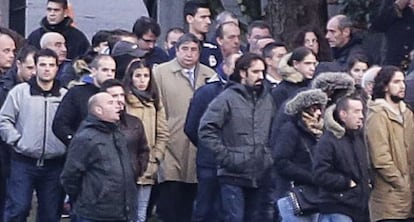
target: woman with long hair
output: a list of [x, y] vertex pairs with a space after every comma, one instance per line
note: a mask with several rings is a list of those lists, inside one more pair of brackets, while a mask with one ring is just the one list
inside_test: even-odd
[[164, 153], [169, 136], [164, 107], [159, 97], [157, 86], [151, 70], [148, 64], [143, 60], [133, 60], [128, 66], [123, 80], [124, 86], [126, 89], [126, 112], [139, 118], [142, 120], [150, 149], [150, 156], [147, 168], [143, 176], [137, 179], [138, 189], [138, 221], [143, 222], [146, 220], [146, 213], [151, 192], [152, 187], [155, 183], [160, 162], [164, 159]]

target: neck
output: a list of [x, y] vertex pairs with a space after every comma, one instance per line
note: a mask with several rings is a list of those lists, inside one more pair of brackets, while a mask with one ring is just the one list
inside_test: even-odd
[[24, 81], [21, 75], [21, 73], [17, 72], [16, 76], [18, 81], [19, 82], [23, 82]]
[[36, 81], [38, 85], [42, 90], [46, 91], [50, 91], [52, 89], [54, 82], [54, 81], [47, 82], [41, 81], [38, 79], [36, 79]]
[[276, 80], [281, 81], [283, 79], [282, 76], [274, 69], [270, 68], [267, 70], [267, 74], [268, 74], [274, 78]]
[[189, 30], [189, 32], [195, 35], [200, 41], [204, 41], [204, 37], [203, 33], [199, 33], [195, 31], [195, 30], [190, 27]]

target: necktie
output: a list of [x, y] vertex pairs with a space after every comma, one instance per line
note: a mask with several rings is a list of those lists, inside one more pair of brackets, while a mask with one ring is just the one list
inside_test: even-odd
[[193, 71], [189, 70], [185, 73], [187, 73], [187, 76], [190, 82], [192, 87], [194, 87], [194, 75]]

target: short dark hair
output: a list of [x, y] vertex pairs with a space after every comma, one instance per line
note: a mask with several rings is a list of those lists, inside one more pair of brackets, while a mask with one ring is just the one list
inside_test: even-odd
[[57, 3], [62, 5], [64, 9], [67, 9], [68, 7], [68, 1], [66, 0], [47, 0], [47, 3], [52, 2]]
[[374, 84], [373, 88], [372, 99], [374, 100], [378, 98], [385, 98], [385, 89], [386, 87], [394, 76], [396, 72], [402, 72], [401, 69], [395, 66], [385, 66], [380, 69], [374, 80]]
[[58, 62], [58, 56], [53, 50], [46, 48], [45, 49], [41, 49], [34, 54], [34, 61], [36, 65], [37, 65], [39, 57], [53, 57], [55, 59], [56, 63], [56, 65], [60, 64]]
[[188, 42], [193, 42], [197, 44], [200, 51], [201, 51], [201, 42], [194, 34], [190, 33], [185, 33], [184, 35], [179, 38], [175, 46], [177, 50], [183, 43]]
[[285, 43], [281, 42], [270, 42], [272, 43], [268, 43], [262, 50], [263, 58], [269, 58], [273, 57], [274, 53], [273, 54], [273, 49], [280, 47], [285, 47], [287, 50], [287, 45]]
[[224, 26], [229, 24], [234, 25], [238, 27], [240, 27], [237, 24], [231, 21], [222, 23], [217, 27], [216, 32], [216, 37], [219, 37], [221, 40], [224, 36], [223, 37], [224, 30], [223, 32]]
[[116, 87], [118, 86], [123, 88], [124, 90], [124, 86], [123, 84], [120, 80], [114, 79], [108, 79], [104, 81], [100, 86], [100, 92], [106, 92], [108, 88]]
[[28, 55], [36, 53], [38, 50], [37, 48], [31, 45], [26, 44], [26, 45], [21, 48], [18, 52], [16, 56], [16, 61], [25, 62], [28, 56]]
[[169, 34], [172, 33], [182, 33], [184, 34], [185, 32], [183, 28], [179, 27], [172, 27], [174, 28], [170, 28], [166, 33], [165, 37], [165, 41], [169, 40], [168, 39]]
[[357, 62], [359, 62], [366, 63], [368, 67], [370, 66], [368, 58], [364, 55], [359, 53], [355, 54], [352, 54], [348, 57], [347, 62], [347, 71], [349, 72]]
[[253, 21], [253, 22], [249, 24], [248, 29], [248, 35], [251, 35], [252, 29], [255, 28], [264, 29], [268, 29], [270, 33], [271, 32], [271, 28], [269, 24], [264, 21], [260, 20], [257, 20]]
[[363, 104], [364, 104], [363, 101], [358, 93], [353, 93], [353, 94], [345, 96], [342, 97], [337, 100], [335, 104], [336, 105], [334, 111], [333, 116], [334, 114], [334, 119], [340, 123], [343, 124], [339, 116], [339, 112], [342, 111], [347, 111], [349, 108], [349, 101], [351, 100], [355, 100], [359, 101]]
[[106, 30], [101, 30], [97, 32], [93, 35], [91, 42], [92, 43], [92, 47], [98, 47], [100, 43], [109, 41], [108, 40], [108, 39], [111, 35], [110, 31]]
[[288, 65], [293, 66], [293, 61], [299, 61], [297, 62], [303, 61], [303, 60], [306, 56], [311, 55], [309, 54], [315, 55], [312, 50], [306, 47], [302, 46], [302, 47], [295, 48], [292, 52], [291, 56], [287, 62]]
[[195, 1], [189, 1], [185, 3], [183, 13], [184, 11], [184, 20], [186, 23], [186, 19], [187, 15], [195, 16], [199, 8], [208, 8], [209, 10], [209, 5], [207, 2], [203, 1], [199, 1], [193, 0]]
[[140, 39], [141, 39], [143, 35], [149, 32], [151, 32], [157, 37], [159, 37], [161, 33], [160, 25], [153, 19], [148, 17], [142, 16], [140, 18], [136, 20], [133, 26], [132, 32]]
[[247, 71], [250, 66], [251, 66], [252, 62], [258, 60], [262, 61], [265, 66], [265, 70], [266, 68], [266, 64], [264, 60], [261, 56], [254, 53], [246, 52], [248, 53], [243, 54], [236, 62], [234, 71], [232, 75], [230, 75], [230, 80], [240, 83], [241, 81], [241, 76], [240, 72], [243, 71]]

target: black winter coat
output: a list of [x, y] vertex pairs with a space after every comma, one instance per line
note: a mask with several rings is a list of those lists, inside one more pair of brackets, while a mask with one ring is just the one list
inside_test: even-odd
[[99, 88], [92, 84], [87, 84], [76, 86], [70, 89], [64, 97], [56, 112], [55, 117], [53, 121], [52, 129], [54, 133], [64, 144], [69, 145], [70, 141], [78, 128], [81, 122], [87, 117], [88, 113], [88, 101], [91, 96], [99, 92]]
[[71, 17], [66, 17], [61, 23], [54, 25], [49, 24], [45, 16], [40, 23], [41, 27], [35, 30], [29, 35], [27, 39], [29, 44], [34, 46], [40, 50], [40, 40], [43, 34], [47, 32], [57, 32], [63, 35], [66, 41], [67, 53], [67, 59], [74, 59], [79, 56], [85, 54], [90, 45], [88, 40], [84, 34], [84, 33], [79, 30], [71, 25], [72, 21]]
[[[314, 152], [313, 179], [319, 188], [319, 208], [320, 212], [325, 214], [336, 213], [344, 214], [350, 217], [356, 222], [364, 222], [369, 220], [368, 202], [371, 190], [370, 186], [371, 176], [368, 163], [368, 152], [365, 145], [362, 131], [350, 131], [346, 130], [330, 116], [332, 108], [329, 108], [326, 112], [325, 118], [326, 130], [319, 141]], [[351, 179], [356, 183], [356, 187], [350, 188]]]
[[276, 193], [278, 198], [283, 197], [290, 188], [290, 182], [293, 182], [295, 186], [304, 185], [313, 186], [312, 173], [312, 160], [311, 156], [318, 139], [306, 128], [299, 116], [291, 117], [293, 116], [288, 116], [288, 120], [281, 128], [277, 135], [272, 134], [272, 137], [277, 137], [273, 149], [273, 154], [277, 173], [276, 186], [277, 188]]
[[67, 193], [74, 202], [74, 211], [78, 215], [91, 220], [102, 221], [135, 221], [136, 217], [137, 201], [136, 179], [137, 175], [134, 173], [125, 138], [118, 128], [117, 124], [102, 121], [91, 114], [82, 124], [79, 130], [73, 139], [68, 149], [67, 159], [61, 177], [61, 181], [64, 188]]

